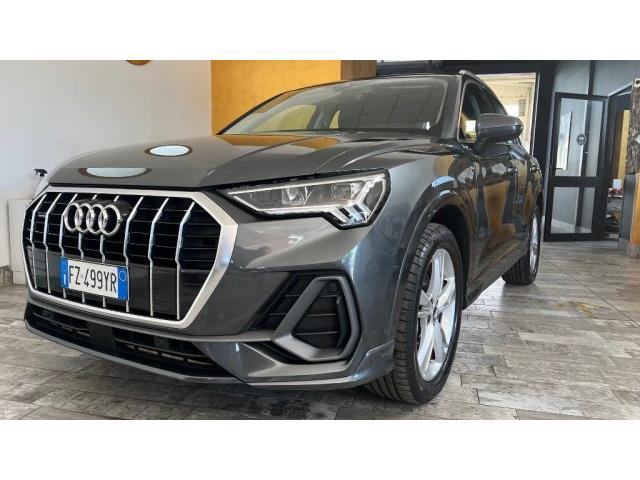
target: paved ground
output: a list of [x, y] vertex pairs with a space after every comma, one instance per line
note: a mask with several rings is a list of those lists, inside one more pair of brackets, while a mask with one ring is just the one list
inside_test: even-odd
[[640, 260], [629, 259], [614, 249], [613, 241], [600, 243], [544, 244], [539, 280], [531, 287], [507, 287], [499, 280], [465, 313], [457, 357], [445, 390], [431, 404], [415, 407], [381, 400], [362, 389], [330, 392], [284, 392], [255, 390], [241, 386], [202, 386], [176, 382], [110, 363], [39, 339], [25, 331], [21, 318], [24, 305], [23, 287], [0, 288], [0, 418], [19, 419], [125, 418], [130, 419], [226, 419], [230, 418], [391, 419], [455, 418], [459, 419], [640, 418]]

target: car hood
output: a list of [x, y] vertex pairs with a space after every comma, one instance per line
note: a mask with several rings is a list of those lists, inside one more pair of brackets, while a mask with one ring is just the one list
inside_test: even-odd
[[[326, 171], [354, 170], [367, 168], [365, 159], [383, 152], [418, 148], [426, 153], [442, 151], [442, 146], [424, 137], [414, 138], [385, 133], [373, 135], [369, 132], [325, 135], [298, 135], [288, 134], [266, 135], [223, 135], [158, 142], [113, 148], [89, 153], [76, 157], [63, 165], [49, 177], [49, 183], [53, 185], [114, 186], [130, 186], [156, 188], [198, 189], [206, 187], [237, 184], [273, 179], [299, 177]], [[167, 157], [151, 155], [149, 149], [159, 145], [185, 145], [191, 148], [190, 153], [181, 156]]]

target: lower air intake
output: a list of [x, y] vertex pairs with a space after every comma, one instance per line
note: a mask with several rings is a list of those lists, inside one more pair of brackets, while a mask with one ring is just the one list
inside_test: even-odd
[[295, 274], [285, 287], [283, 293], [273, 302], [264, 315], [252, 328], [259, 330], [273, 330], [272, 340], [274, 345], [305, 361], [312, 362], [332, 361], [345, 358], [352, 352], [359, 335], [359, 329], [355, 304], [347, 279], [340, 275], [314, 274]]
[[92, 323], [29, 304], [25, 314], [25, 320], [31, 328], [74, 345], [80, 346], [140, 364], [193, 377], [231, 377], [229, 373], [205, 355], [191, 342], [125, 330]]

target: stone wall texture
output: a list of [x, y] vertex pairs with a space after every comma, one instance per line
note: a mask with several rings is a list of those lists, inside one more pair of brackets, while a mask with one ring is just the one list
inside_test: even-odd
[[631, 94], [631, 113], [629, 133], [629, 138], [627, 148], [626, 173], [633, 173], [640, 172], [640, 79], [636, 79], [634, 82]]

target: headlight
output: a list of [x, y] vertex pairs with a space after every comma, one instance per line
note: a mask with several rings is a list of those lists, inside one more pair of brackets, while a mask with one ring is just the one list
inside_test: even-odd
[[378, 172], [372, 174], [343, 176], [302, 181], [295, 181], [264, 186], [234, 188], [224, 191], [226, 195], [259, 213], [276, 216], [299, 215], [324, 215], [335, 224], [342, 227], [366, 225], [383, 204], [388, 188], [387, 174]]

